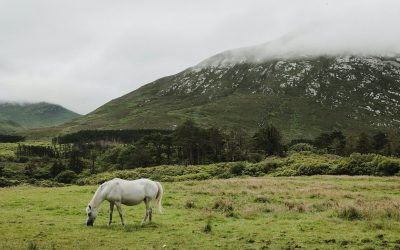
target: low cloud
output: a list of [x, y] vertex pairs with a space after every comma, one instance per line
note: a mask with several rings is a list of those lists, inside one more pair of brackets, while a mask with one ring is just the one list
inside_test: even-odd
[[273, 55], [354, 53], [361, 54], [383, 54], [400, 52], [400, 34], [398, 30], [400, 2], [385, 0], [329, 0], [267, 1], [263, 0], [233, 1], [224, 0], [218, 1], [207, 0], [195, 2], [181, 0], [161, 1], [105, 1], [89, 0], [85, 2], [41, 0], [32, 2], [7, 0], [0, 0], [0, 100], [45, 101], [60, 104], [80, 113], [90, 112], [111, 99], [116, 98], [160, 77], [176, 73], [224, 50], [258, 44], [263, 44], [253, 49], [245, 49], [240, 52], [265, 57]]

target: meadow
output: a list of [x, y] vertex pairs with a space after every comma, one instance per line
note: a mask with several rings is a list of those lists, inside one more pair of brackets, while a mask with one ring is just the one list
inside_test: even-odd
[[174, 182], [163, 182], [165, 193], [163, 198], [164, 214], [155, 213], [151, 224], [139, 226], [144, 213], [144, 204], [132, 207], [122, 206], [127, 223], [125, 227], [121, 225], [117, 212], [114, 213], [114, 224], [108, 227], [108, 203], [102, 204], [94, 227], [86, 227], [85, 207], [90, 200], [97, 186], [72, 186], [46, 188], [25, 185], [0, 189], [0, 249], [192, 249], [387, 249], [400, 249], [400, 177], [332, 176], [311, 176], [307, 177], [252, 177]]

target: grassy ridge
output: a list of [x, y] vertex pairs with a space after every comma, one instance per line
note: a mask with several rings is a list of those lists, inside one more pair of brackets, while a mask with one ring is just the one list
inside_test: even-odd
[[61, 124], [71, 120], [80, 116], [80, 115], [65, 108], [61, 106], [53, 104], [43, 102], [37, 103], [25, 103], [21, 104], [15, 103], [0, 103], [0, 120], [8, 120], [13, 122], [27, 129], [32, 128], [37, 128], [53, 126]]
[[23, 129], [23, 127], [17, 123], [13, 121], [8, 120], [4, 120], [0, 119], [0, 133], [7, 134], [7, 133], [11, 133], [19, 131]]
[[293, 249], [297, 248], [314, 249], [342, 249], [346, 247], [352, 249], [397, 249], [400, 245], [400, 186], [398, 177], [370, 177], [314, 176], [312, 177], [268, 177], [163, 183], [165, 190], [164, 203], [165, 215], [154, 214], [154, 224], [139, 226], [144, 212], [144, 204], [133, 207], [122, 207], [128, 224], [125, 228], [120, 225], [118, 214], [114, 214], [114, 224], [110, 227], [106, 226], [108, 221], [107, 204], [103, 204], [93, 228], [86, 227], [84, 209], [97, 186], [73, 186], [58, 188], [41, 188], [28, 186], [0, 189], [1, 198], [0, 203], [0, 249], [25, 249], [29, 246], [41, 249], [188, 249]]

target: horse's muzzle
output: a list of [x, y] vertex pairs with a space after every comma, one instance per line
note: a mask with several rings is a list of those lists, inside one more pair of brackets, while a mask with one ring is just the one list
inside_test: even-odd
[[87, 222], [87, 226], [93, 226], [93, 222], [95, 221], [92, 220], [88, 220]]

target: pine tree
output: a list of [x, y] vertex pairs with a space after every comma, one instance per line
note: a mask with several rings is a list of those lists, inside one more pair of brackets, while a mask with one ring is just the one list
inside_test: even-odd
[[385, 154], [389, 145], [390, 148], [389, 141], [389, 140], [386, 134], [380, 131], [378, 133], [373, 136], [373, 142], [372, 144], [374, 149], [376, 153], [381, 153]]
[[254, 143], [255, 149], [259, 150], [266, 153], [268, 155], [281, 155], [283, 151], [282, 138], [281, 134], [278, 129], [271, 124], [267, 124], [260, 128], [253, 138], [254, 139]]
[[363, 133], [360, 134], [356, 143], [356, 151], [360, 153], [365, 154], [369, 153], [373, 151], [372, 144], [372, 140], [370, 136], [363, 132]]

